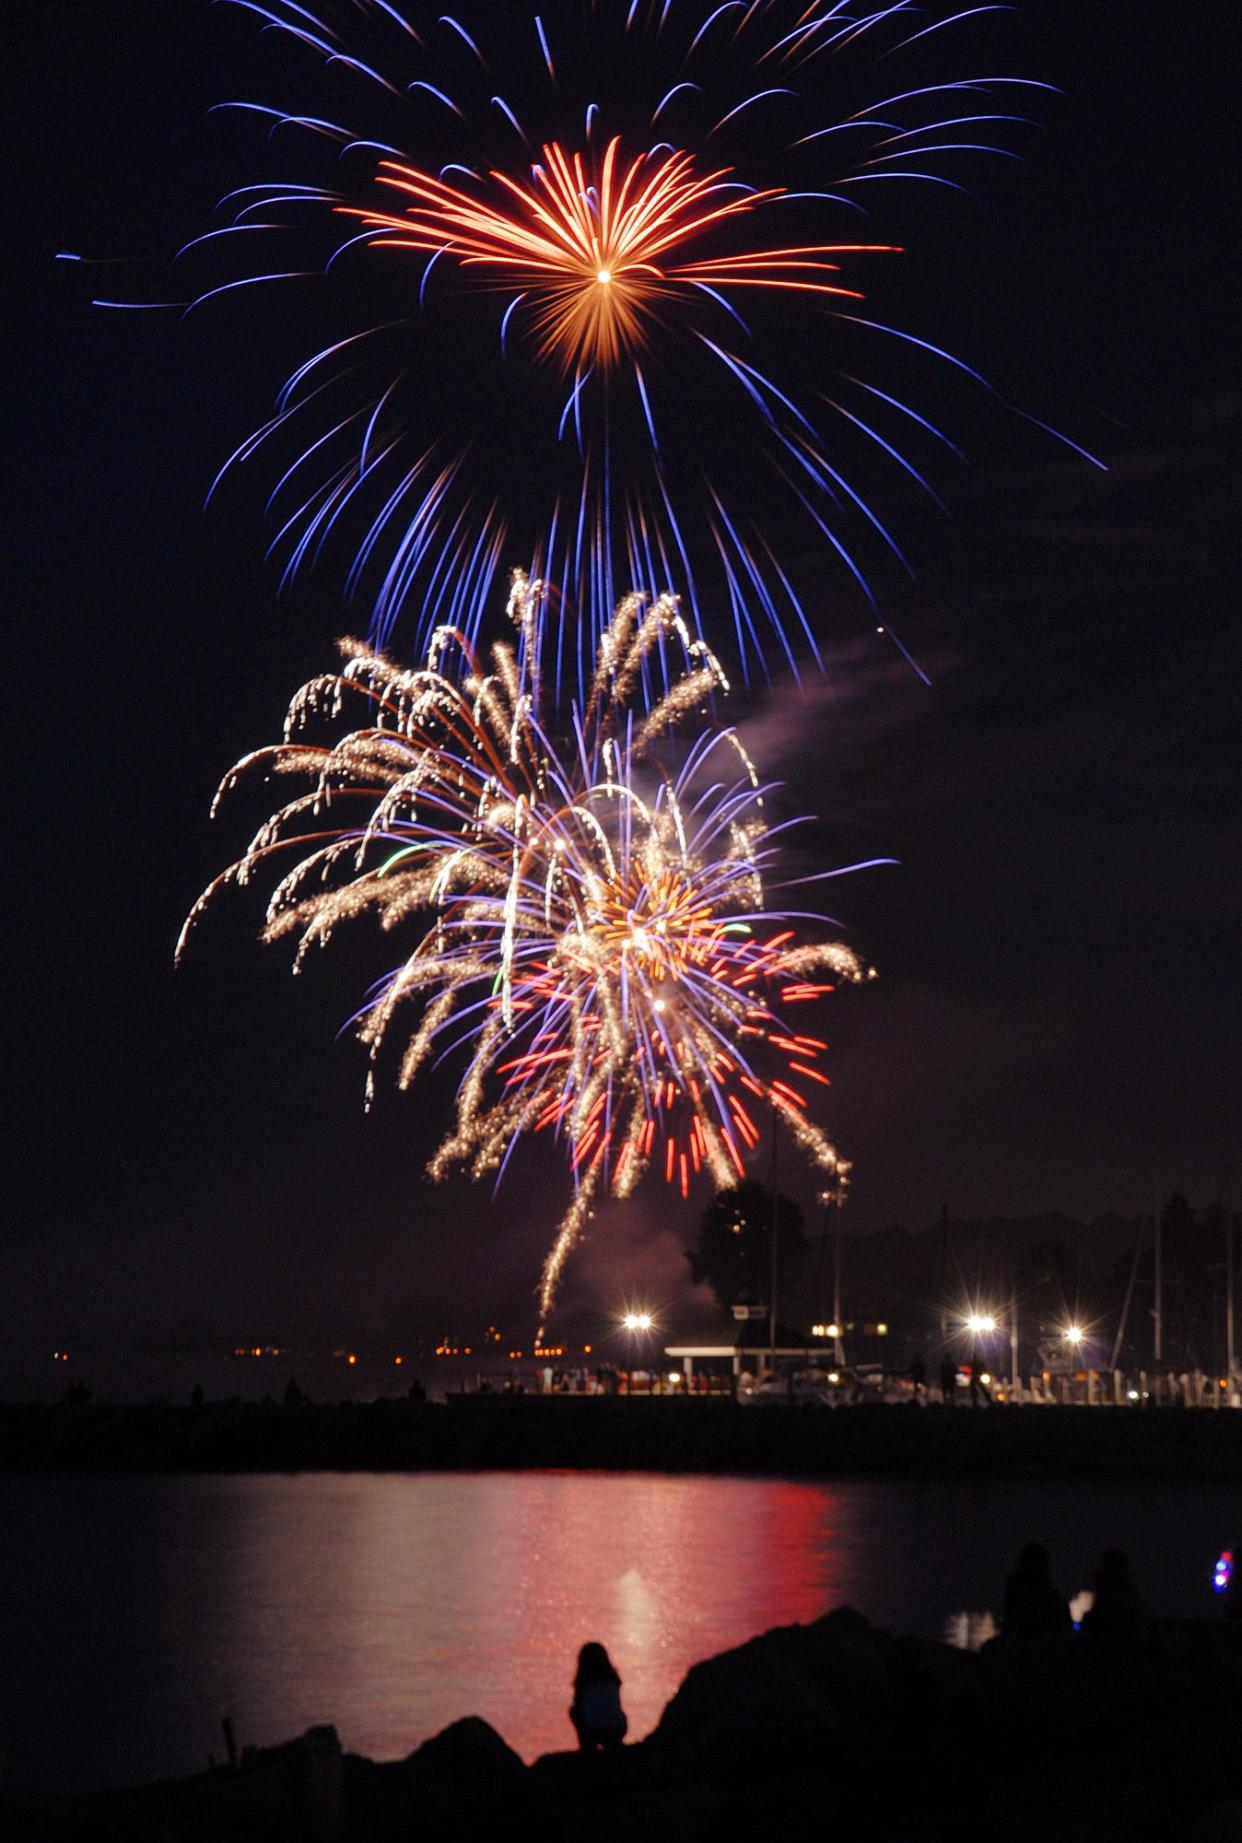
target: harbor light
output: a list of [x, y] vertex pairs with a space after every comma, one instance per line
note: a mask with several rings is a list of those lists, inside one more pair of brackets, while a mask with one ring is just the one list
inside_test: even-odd
[[653, 1328], [653, 1319], [650, 1313], [644, 1312], [631, 1312], [625, 1314], [622, 1320], [622, 1328], [630, 1332], [647, 1333]]
[[997, 1329], [997, 1321], [993, 1315], [976, 1313], [972, 1312], [965, 1317], [965, 1328], [972, 1336], [984, 1335], [992, 1333]]
[[1063, 1335], [1066, 1342], [1076, 1346], [1082, 1343], [1086, 1335], [1084, 1328], [1074, 1323], [1065, 1329]]

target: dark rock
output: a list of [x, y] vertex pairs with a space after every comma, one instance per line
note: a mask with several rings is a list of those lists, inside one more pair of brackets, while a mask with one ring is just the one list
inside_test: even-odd
[[239, 1768], [68, 1804], [48, 1801], [36, 1811], [0, 1810], [0, 1832], [20, 1843], [474, 1843], [773, 1843], [830, 1836], [848, 1843], [955, 1843], [975, 1835], [1036, 1843], [1242, 1843], [1242, 1629], [1228, 1623], [1152, 1621], [1132, 1644], [1074, 1636], [997, 1643], [978, 1656], [912, 1638], [893, 1638], [846, 1608], [811, 1624], [778, 1629], [691, 1669], [651, 1737], [613, 1752], [547, 1754], [530, 1768], [480, 1719], [459, 1721], [402, 1761], [382, 1765], [341, 1753], [334, 1729], [317, 1729], [285, 1747], [248, 1752]]
[[454, 1843], [493, 1843], [501, 1837], [519, 1843], [536, 1836], [535, 1808], [528, 1785], [528, 1768], [487, 1722], [472, 1716], [452, 1724], [403, 1761], [381, 1766], [352, 1755], [346, 1762], [348, 1821], [345, 1836], [360, 1843], [386, 1843], [423, 1837], [447, 1839]]
[[81, 1802], [50, 1801], [37, 1811], [0, 1816], [13, 1818], [12, 1834], [29, 1843], [338, 1843], [344, 1823], [344, 1779], [340, 1746], [334, 1727], [310, 1728], [301, 1739], [272, 1748], [249, 1750], [236, 1770], [221, 1770], [142, 1788], [103, 1793]]
[[487, 1722], [477, 1717], [467, 1717], [456, 1722], [429, 1740], [408, 1757], [406, 1765], [417, 1774], [430, 1778], [442, 1778], [466, 1772], [510, 1793], [524, 1777], [527, 1770], [520, 1757]]
[[541, 1756], [530, 1769], [532, 1795], [541, 1817], [540, 1837], [553, 1837], [557, 1843], [658, 1843], [666, 1837], [678, 1843], [695, 1843], [706, 1834], [704, 1827], [724, 1813], [728, 1794], [719, 1776], [645, 1743], [607, 1752], [560, 1753]]
[[842, 1608], [807, 1626], [780, 1628], [692, 1668], [666, 1709], [651, 1744], [691, 1757], [765, 1758], [800, 1756], [812, 1740], [825, 1758], [828, 1751], [856, 1753], [923, 1743], [942, 1706], [974, 1682], [977, 1661], [967, 1653], [911, 1638], [895, 1640], [850, 1608]]
[[1242, 1843], [1242, 1799], [1227, 1799], [1219, 1802], [1203, 1813], [1194, 1834], [1193, 1843]]
[[998, 1729], [1022, 1741], [1027, 1748], [1041, 1749], [1051, 1743], [1063, 1746], [1071, 1736], [1075, 1745], [1121, 1733], [1157, 1695], [1157, 1675], [1150, 1653], [1108, 1640], [1088, 1640], [1072, 1633], [1027, 1640], [995, 1639], [981, 1651], [978, 1690], [981, 1725], [985, 1734], [994, 1738]]

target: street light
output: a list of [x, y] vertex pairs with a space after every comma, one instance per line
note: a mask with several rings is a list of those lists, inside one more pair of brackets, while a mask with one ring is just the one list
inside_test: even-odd
[[972, 1310], [963, 1317], [964, 1328], [970, 1339], [970, 1390], [971, 1406], [975, 1405], [978, 1391], [982, 1389], [985, 1399], [990, 1402], [991, 1375], [986, 1360], [986, 1343], [998, 1329], [998, 1322], [994, 1314]]
[[[645, 1341], [656, 1328], [655, 1318], [652, 1313], [646, 1310], [631, 1310], [624, 1313], [620, 1320], [621, 1328], [635, 1339], [641, 1339]], [[626, 1383], [626, 1394], [630, 1392], [631, 1382]], [[635, 1355], [639, 1354], [636, 1347]]]

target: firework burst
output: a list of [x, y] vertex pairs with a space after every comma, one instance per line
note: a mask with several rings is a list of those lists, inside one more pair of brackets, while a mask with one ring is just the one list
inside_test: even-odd
[[683, 154], [643, 155], [616, 169], [620, 138], [609, 141], [594, 185], [581, 154], [568, 155], [556, 143], [545, 147], [531, 187], [492, 172], [506, 208], [482, 202], [452, 185], [394, 162], [382, 162], [379, 179], [413, 201], [399, 217], [353, 206], [340, 209], [373, 228], [382, 247], [449, 255], [463, 268], [480, 270], [506, 287], [521, 286], [517, 305], [530, 304], [533, 335], [543, 356], [558, 360], [562, 371], [581, 375], [588, 367], [613, 368], [624, 360], [637, 361], [655, 329], [694, 290], [708, 287], [793, 289], [861, 300], [860, 292], [824, 281], [840, 267], [824, 257], [892, 246], [845, 244], [757, 249], [744, 254], [691, 261], [676, 253], [712, 227], [783, 198], [784, 188], [728, 196], [729, 168], [695, 177], [691, 158]]
[[[286, 580], [329, 550], [342, 555], [348, 590], [371, 605], [370, 639], [384, 647], [413, 608], [417, 651], [445, 623], [476, 638], [504, 560], [527, 554], [529, 574], [549, 582], [562, 637], [554, 668], [584, 697], [598, 637], [622, 593], [640, 585], [652, 598], [681, 582], [690, 627], [713, 632], [745, 678], [817, 656], [826, 561], [870, 601], [870, 555], [901, 550], [871, 501], [876, 470], [893, 469], [936, 499], [926, 471], [953, 444], [909, 398], [922, 366], [947, 364], [956, 380], [995, 394], [967, 364], [862, 306], [863, 276], [906, 238], [856, 241], [870, 208], [960, 185], [963, 163], [1014, 152], [999, 140], [1025, 131], [1014, 100], [1044, 87], [1014, 76], [948, 74], [960, 25], [976, 36], [1008, 7], [845, 6], [841, 0], [605, 0], [543, 9], [463, 3], [452, 16], [411, 0], [228, 0], [321, 66], [322, 93], [309, 109], [232, 102], [267, 123], [279, 173], [228, 195], [221, 224], [181, 253], [211, 265], [186, 305], [196, 310], [237, 290], [311, 282], [337, 330], [287, 378], [272, 418], [231, 456], [224, 474], [262, 458], [276, 475], [271, 497]], [[246, 266], [221, 279], [218, 263], [230, 251]], [[785, 538], [769, 535], [777, 506]]]
[[[517, 577], [509, 606], [517, 636], [480, 663], [464, 635], [437, 633], [425, 666], [406, 671], [366, 646], [346, 642], [344, 671], [311, 681], [292, 701], [283, 742], [247, 757], [227, 776], [221, 794], [255, 773], [299, 778], [306, 787], [267, 819], [244, 854], [199, 899], [185, 932], [225, 885], [245, 882], [292, 854], [268, 901], [265, 938], [297, 937], [296, 966], [349, 920], [366, 914], [411, 944], [356, 1019], [371, 1056], [370, 1093], [388, 1047], [400, 1043], [397, 1082], [407, 1088], [428, 1064], [455, 1057], [462, 1065], [453, 1126], [430, 1162], [434, 1178], [463, 1165], [475, 1179], [502, 1173], [522, 1135], [549, 1132], [564, 1144], [574, 1190], [545, 1263], [539, 1296], [547, 1313], [566, 1257], [598, 1196], [627, 1196], [651, 1165], [685, 1197], [702, 1171], [720, 1186], [742, 1175], [766, 1114], [783, 1120], [830, 1187], [843, 1183], [845, 1168], [807, 1104], [829, 1082], [820, 1065], [827, 1044], [800, 1024], [800, 1010], [866, 970], [840, 942], [806, 939], [806, 916], [768, 910], [764, 890], [778, 858], [760, 779], [733, 731], [708, 725], [672, 768], [659, 764], [678, 719], [727, 689], [719, 661], [688, 631], [673, 599], [626, 598], [603, 635], [589, 693], [558, 746], [541, 698], [542, 585]], [[669, 692], [645, 716], [634, 701], [659, 649], [683, 662]], [[310, 739], [321, 720], [346, 730], [331, 743]]]

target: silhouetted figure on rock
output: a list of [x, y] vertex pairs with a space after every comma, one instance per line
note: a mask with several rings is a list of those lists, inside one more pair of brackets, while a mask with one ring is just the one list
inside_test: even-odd
[[1015, 1569], [1006, 1582], [1000, 1633], [1002, 1639], [1027, 1639], [1072, 1632], [1073, 1624], [1068, 1604], [1051, 1579], [1049, 1551], [1042, 1543], [1032, 1542], [1025, 1545], [1018, 1555]]
[[1094, 1595], [1092, 1606], [1082, 1621], [1082, 1630], [1090, 1636], [1129, 1641], [1140, 1636], [1146, 1625], [1147, 1617], [1145, 1605], [1131, 1574], [1127, 1556], [1119, 1549], [1109, 1549], [1103, 1553], [1093, 1581]]
[[592, 1641], [583, 1645], [580, 1651], [574, 1685], [574, 1698], [569, 1713], [583, 1750], [620, 1748], [629, 1723], [621, 1707], [620, 1694], [621, 1680], [602, 1644]]

